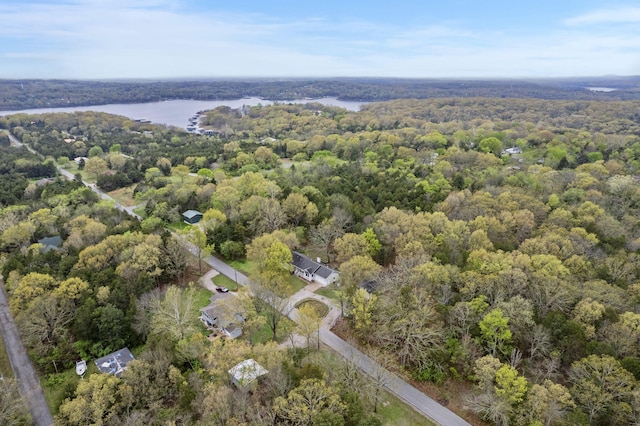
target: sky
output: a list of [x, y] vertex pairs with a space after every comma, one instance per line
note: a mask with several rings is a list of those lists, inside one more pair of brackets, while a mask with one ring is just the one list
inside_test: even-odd
[[13, 79], [39, 78], [50, 79], [118, 79], [346, 77], [459, 78], [505, 78], [640, 75], [640, 6], [636, 0], [538, 0], [534, 1], [422, 0], [339, 0], [298, 1], [268, 0], [1, 0], [0, 5], [0, 78]]

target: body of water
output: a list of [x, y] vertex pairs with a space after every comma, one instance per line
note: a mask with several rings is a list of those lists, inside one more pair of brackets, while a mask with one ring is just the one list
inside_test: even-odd
[[593, 92], [606, 92], [604, 93], [612, 92], [617, 90], [619, 90], [615, 88], [603, 87], [587, 87], [586, 89]]
[[[274, 102], [258, 98], [244, 98], [235, 100], [202, 101], [196, 100], [172, 100], [157, 102], [129, 104], [113, 104], [89, 106], [46, 108], [31, 109], [16, 111], [0, 111], [0, 116], [9, 115], [19, 113], [34, 114], [83, 111], [95, 111], [124, 116], [136, 120], [148, 120], [154, 123], [178, 127], [185, 129], [189, 124], [188, 119], [200, 111], [212, 110], [220, 106], [227, 106], [233, 108], [239, 108], [243, 106], [270, 105]], [[311, 99], [288, 101], [278, 101], [278, 103], [305, 103], [316, 102], [326, 105], [341, 107], [353, 111], [358, 111], [361, 105], [367, 102], [343, 101], [333, 98], [321, 98], [319, 99]]]

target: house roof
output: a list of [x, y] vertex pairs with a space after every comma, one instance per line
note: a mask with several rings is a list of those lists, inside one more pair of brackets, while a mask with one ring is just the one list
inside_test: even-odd
[[181, 215], [186, 218], [193, 218], [198, 215], [201, 215], [202, 217], [202, 213], [195, 210], [187, 210]]
[[126, 365], [131, 361], [135, 359], [133, 355], [128, 348], [123, 348], [104, 357], [94, 360], [95, 363], [100, 372], [108, 374], [112, 374], [119, 378], [126, 368]]
[[323, 278], [327, 278], [336, 271], [323, 264], [313, 260], [306, 256], [300, 253], [294, 251], [292, 254], [292, 263], [295, 267], [300, 269], [305, 270], [311, 274], [317, 275]]
[[205, 315], [212, 319], [218, 319], [216, 318], [220, 315], [220, 311], [219, 309], [216, 305], [212, 304], [209, 305], [199, 310]]
[[58, 236], [54, 236], [43, 238], [37, 241], [38, 243], [43, 245], [44, 247], [42, 251], [46, 253], [47, 252], [55, 249], [61, 247], [62, 243], [62, 239], [61, 236], [57, 235]]
[[268, 371], [253, 359], [248, 359], [241, 362], [232, 368], [228, 371], [229, 375], [241, 386], [247, 386], [259, 377], [268, 373]]

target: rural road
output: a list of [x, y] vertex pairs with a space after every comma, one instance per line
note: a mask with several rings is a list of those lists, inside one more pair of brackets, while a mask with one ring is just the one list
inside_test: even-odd
[[48, 407], [38, 378], [32, 365], [12, 317], [9, 311], [7, 296], [2, 278], [0, 276], [0, 327], [9, 359], [21, 393], [25, 399], [34, 424], [38, 426], [52, 426], [54, 422]]
[[[101, 199], [114, 202], [114, 207], [119, 210], [120, 210], [137, 219], [142, 221], [142, 217], [135, 213], [133, 210], [139, 206], [126, 207], [117, 202], [110, 196], [95, 185], [85, 181], [81, 182], [89, 188], [94, 192], [99, 195]], [[75, 175], [67, 170], [59, 166], [57, 166], [58, 171], [66, 178], [69, 180], [75, 180]]]
[[[438, 424], [448, 426], [469, 426], [469, 423], [445, 407], [441, 405], [399, 377], [385, 369], [372, 359], [330, 331], [333, 324], [340, 314], [339, 310], [331, 300], [304, 289], [291, 297], [285, 313], [295, 321], [298, 317], [297, 309], [293, 308], [303, 298], [313, 298], [321, 301], [330, 307], [330, 312], [323, 321], [319, 333], [321, 341], [347, 359], [355, 363], [362, 371], [383, 383], [389, 391], [404, 401], [420, 413], [429, 418]], [[248, 277], [214, 256], [207, 256], [203, 260], [216, 270], [230, 279], [242, 285], [249, 285], [250, 281]], [[116, 202], [109, 195], [98, 189], [95, 185], [83, 182], [87, 186], [106, 200], [110, 200], [115, 203], [115, 207], [140, 220], [142, 218], [133, 212], [133, 207], [125, 207]], [[59, 172], [70, 179], [75, 179], [74, 175], [68, 171], [58, 167]], [[197, 255], [197, 250], [193, 244], [187, 243], [191, 253]], [[10, 135], [11, 141], [21, 146], [19, 141]], [[41, 390], [36, 378], [37, 387]], [[37, 423], [44, 425], [48, 423]]]
[[[330, 300], [305, 289], [302, 289], [291, 297], [286, 309], [289, 317], [295, 321], [298, 317], [298, 312], [294, 307], [299, 301], [309, 298], [320, 300], [330, 307], [330, 312], [324, 320], [320, 329], [320, 340], [345, 358], [351, 361], [365, 373], [382, 383], [388, 390], [420, 413], [429, 418], [438, 424], [446, 426], [470, 426], [470, 424], [460, 417], [399, 377], [385, 369], [372, 359], [330, 331], [333, 324], [340, 315], [340, 309]], [[229, 278], [243, 285], [247, 285], [250, 281], [246, 276], [225, 263], [221, 260], [212, 256], [208, 256], [204, 260], [212, 267]]]

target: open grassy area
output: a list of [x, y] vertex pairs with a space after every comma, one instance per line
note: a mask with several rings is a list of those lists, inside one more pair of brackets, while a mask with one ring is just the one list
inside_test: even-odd
[[[74, 367], [56, 374], [52, 374], [41, 378], [41, 383], [46, 401], [53, 415], [57, 414], [59, 407], [66, 398], [72, 397], [78, 383], [82, 379], [75, 373], [75, 367]], [[92, 360], [87, 360], [87, 371], [85, 375], [85, 379], [90, 375], [98, 372], [97, 368]]]
[[136, 205], [136, 201], [133, 197], [134, 186], [129, 186], [131, 187], [120, 188], [116, 190], [109, 192], [108, 195], [112, 197], [116, 202], [124, 206], [129, 207]]
[[431, 426], [436, 424], [431, 421], [417, 412], [406, 404], [387, 391], [383, 391], [382, 396], [382, 402], [378, 408], [378, 413], [383, 425], [406, 426]]
[[[252, 345], [254, 345], [267, 342], [272, 341], [273, 334], [269, 326], [265, 320], [265, 324], [259, 329], [249, 335], [248, 338]], [[296, 326], [290, 319], [286, 317], [282, 317], [277, 330], [277, 336], [276, 341], [280, 343], [288, 338], [291, 330]]]
[[338, 302], [339, 302], [340, 299], [338, 293], [339, 289], [335, 283], [325, 287], [322, 287], [315, 291], [315, 293], [329, 298]]
[[257, 264], [254, 262], [248, 261], [245, 259], [241, 260], [234, 260], [226, 262], [231, 266], [244, 274], [248, 276], [253, 274], [257, 268]]
[[168, 227], [173, 231], [180, 231], [188, 229], [192, 226], [194, 226], [188, 224], [183, 221], [179, 221], [171, 224]]
[[219, 287], [225, 287], [233, 291], [236, 287], [236, 282], [221, 274], [217, 274], [212, 280], [215, 285]]
[[303, 306], [308, 305], [313, 307], [317, 313], [320, 318], [325, 317], [329, 311], [329, 307], [323, 303], [317, 300], [311, 299], [305, 299], [296, 305], [296, 308], [299, 308]]
[[194, 306], [198, 311], [198, 317], [199, 315], [199, 309], [206, 306], [210, 304], [210, 299], [213, 294], [210, 290], [199, 286], [195, 286], [194, 302]]
[[146, 216], [145, 206], [141, 206], [132, 210], [132, 211], [143, 218], [147, 217]]

